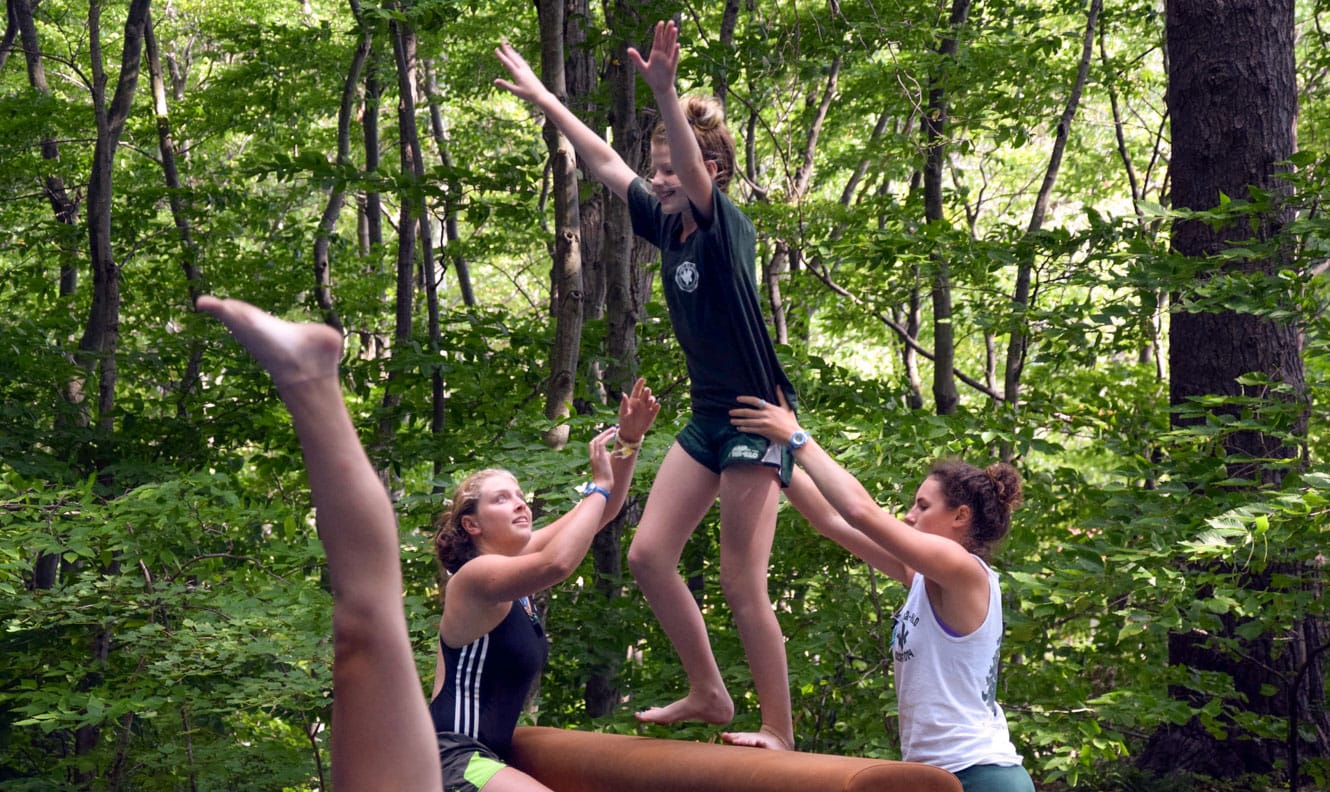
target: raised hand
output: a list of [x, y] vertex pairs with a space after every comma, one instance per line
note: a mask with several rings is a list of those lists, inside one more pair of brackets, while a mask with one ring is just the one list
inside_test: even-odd
[[656, 24], [652, 48], [648, 59], [644, 60], [635, 48], [628, 48], [627, 54], [649, 87], [656, 94], [673, 89], [680, 55], [680, 48], [678, 42], [678, 28], [674, 21], [661, 21]]
[[660, 409], [660, 405], [645, 382], [644, 378], [638, 378], [629, 394], [623, 396], [620, 403], [618, 421], [619, 435], [624, 443], [639, 443], [654, 421]]
[[494, 85], [503, 89], [526, 101], [534, 103], [547, 89], [521, 55], [506, 41], [495, 48], [495, 54], [509, 73], [512, 81], [499, 78], [494, 79]]
[[613, 489], [614, 475], [611, 465], [611, 459], [609, 447], [610, 442], [614, 440], [617, 430], [612, 427], [601, 432], [589, 442], [589, 458], [593, 482], [609, 491]]

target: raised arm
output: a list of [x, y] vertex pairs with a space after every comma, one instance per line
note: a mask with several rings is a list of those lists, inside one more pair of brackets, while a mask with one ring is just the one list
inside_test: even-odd
[[[818, 490], [848, 524], [898, 560], [902, 566], [893, 577], [908, 585], [916, 570], [945, 589], [962, 588], [972, 583], [978, 568], [968, 551], [955, 541], [918, 531], [881, 508], [858, 480], [841, 466], [812, 438], [808, 437], [805, 443], [794, 452], [795, 460], [811, 478]], [[775, 442], [787, 443], [794, 433], [802, 431], [793, 412], [784, 403], [783, 393], [779, 395], [783, 404], [772, 405], [757, 397], [741, 396], [738, 401], [748, 406], [730, 410], [732, 424], [743, 431], [759, 434]]]
[[909, 571], [901, 561], [867, 535], [854, 527], [828, 502], [806, 472], [800, 468], [796, 468], [784, 493], [788, 500], [820, 535], [835, 542], [853, 555], [894, 579], [903, 583], [907, 581]]
[[710, 220], [713, 214], [713, 189], [712, 174], [707, 168], [697, 141], [680, 101], [675, 83], [680, 53], [677, 25], [672, 20], [657, 22], [649, 59], [644, 60], [635, 48], [628, 48], [627, 54], [651, 90], [669, 139], [671, 164], [687, 196], [703, 220]]
[[[449, 581], [447, 596], [452, 598], [456, 592], [479, 606], [500, 605], [555, 585], [568, 577], [577, 567], [585, 556], [595, 535], [607, 521], [605, 515], [610, 498], [597, 491], [585, 496], [568, 512], [546, 527], [535, 532], [521, 553], [514, 556], [492, 553], [483, 554], [466, 563]], [[615, 429], [607, 429], [596, 436], [589, 445], [593, 484], [606, 492], [611, 492], [614, 484], [608, 445], [615, 435]]]
[[625, 199], [630, 185], [637, 175], [608, 143], [583, 123], [553, 94], [547, 89], [524, 59], [505, 41], [494, 52], [512, 79], [495, 78], [495, 85], [536, 106], [571, 141], [580, 162], [591, 176], [602, 183], [621, 199]]
[[605, 512], [605, 525], [613, 520], [620, 512], [627, 498], [642, 442], [661, 407], [643, 378], [638, 378], [629, 394], [624, 394], [621, 400], [611, 461], [614, 484]]

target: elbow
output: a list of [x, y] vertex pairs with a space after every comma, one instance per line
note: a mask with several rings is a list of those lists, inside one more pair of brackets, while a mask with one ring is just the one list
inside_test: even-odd
[[882, 509], [868, 497], [856, 497], [842, 509], [842, 515], [849, 524], [856, 529], [862, 530], [863, 526], [871, 522], [882, 513]]
[[547, 588], [565, 580], [573, 574], [580, 564], [580, 558], [575, 558], [567, 554], [554, 554], [542, 564], [536, 576], [537, 590]]

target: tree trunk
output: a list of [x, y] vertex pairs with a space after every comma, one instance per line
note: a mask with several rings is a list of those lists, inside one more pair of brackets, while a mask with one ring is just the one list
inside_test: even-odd
[[[441, 164], [450, 170], [453, 166], [447, 129], [444, 123], [440, 104], [436, 70], [427, 60], [424, 64], [426, 75], [426, 95], [429, 108], [431, 131]], [[449, 176], [446, 203], [444, 210], [444, 251], [460, 246], [460, 236], [457, 205], [461, 200], [463, 189], [460, 180]], [[474, 308], [476, 301], [470, 278], [469, 261], [461, 252], [455, 252], [450, 256], [463, 305]]]
[[[1042, 229], [1052, 191], [1057, 179], [1070, 131], [1088, 75], [1098, 19], [1103, 0], [1091, 0], [1078, 70], [1056, 130], [1053, 147], [1026, 231], [1027, 239]], [[1014, 313], [1004, 369], [1003, 384], [1003, 400], [1014, 415], [1019, 406], [1021, 378], [1029, 346], [1028, 315], [1032, 300], [1032, 281], [1036, 252], [1032, 246], [1019, 262], [1011, 302]], [[1001, 448], [1002, 461], [1011, 462], [1016, 454], [1013, 443], [1003, 441]]]
[[[1278, 177], [1281, 166], [1295, 151], [1294, 0], [1170, 0], [1167, 7], [1168, 104], [1172, 127], [1172, 199], [1177, 208], [1203, 210], [1220, 206], [1221, 195], [1244, 201], [1252, 187], [1273, 196], [1273, 208], [1250, 223], [1245, 216], [1221, 226], [1195, 221], [1177, 221], [1173, 230], [1173, 249], [1188, 257], [1205, 258], [1255, 236], [1259, 243], [1274, 240], [1291, 216], [1281, 199], [1288, 194], [1287, 183]], [[1278, 719], [1302, 714], [1302, 734], [1316, 736], [1301, 741], [1264, 738], [1230, 722], [1222, 739], [1211, 735], [1196, 721], [1156, 731], [1140, 760], [1141, 767], [1158, 771], [1184, 769], [1224, 778], [1271, 771], [1279, 759], [1296, 761], [1297, 752], [1330, 758], [1330, 722], [1325, 711], [1324, 670], [1316, 651], [1326, 640], [1326, 624], [1307, 618], [1286, 634], [1244, 639], [1237, 636], [1238, 619], [1226, 613], [1220, 637], [1237, 641], [1241, 662], [1195, 633], [1169, 635], [1169, 664], [1229, 674], [1242, 701], [1232, 703], [1250, 714]], [[1245, 311], [1175, 312], [1172, 317], [1170, 347], [1170, 403], [1177, 406], [1204, 395], [1289, 399], [1306, 407], [1301, 335], [1295, 325]], [[1230, 477], [1251, 480], [1256, 486], [1278, 483], [1300, 450], [1291, 442], [1256, 430], [1238, 431], [1225, 438]], [[1282, 251], [1219, 265], [1197, 275], [1197, 286], [1226, 271], [1272, 275], [1286, 265]], [[1271, 567], [1258, 576], [1245, 569], [1230, 570], [1236, 585], [1260, 590], [1277, 574], [1307, 575], [1306, 571]], [[1253, 371], [1290, 387], [1290, 395], [1272, 395], [1238, 381]], [[1306, 411], [1290, 433], [1298, 438], [1306, 433]], [[1173, 693], [1195, 705], [1201, 700], [1194, 690]], [[1182, 427], [1190, 422], [1175, 414], [1173, 424]]]
[[[838, 55], [830, 65], [816, 111], [807, 131], [799, 163], [786, 185], [787, 200], [795, 205], [801, 202], [808, 191], [814, 170], [816, 152], [824, 122], [836, 96], [842, 60]], [[782, 297], [781, 282], [789, 271], [798, 269], [801, 253], [788, 239], [776, 239], [773, 253], [764, 266], [762, 275], [767, 287], [774, 341], [781, 344], [789, 344], [789, 325], [786, 302]]]
[[163, 175], [168, 191], [168, 204], [185, 252], [182, 267], [189, 290], [191, 302], [199, 296], [202, 288], [202, 277], [197, 265], [197, 246], [192, 237], [192, 225], [182, 198], [183, 187], [180, 180], [176, 157], [178, 148], [173, 138], [169, 122], [165, 80], [155, 34], [153, 21], [150, 14], [145, 27], [144, 42], [146, 59], [148, 64]]
[[[587, 29], [592, 24], [587, 0], [565, 0], [563, 28], [564, 34], [564, 81], [569, 109], [592, 129], [605, 129], [605, 103], [596, 97], [596, 71], [595, 54], [588, 45]], [[579, 190], [578, 227], [580, 231], [580, 254], [582, 265], [582, 302], [583, 322], [600, 320], [604, 317], [608, 284], [602, 251], [604, 240], [604, 215], [607, 192], [596, 185], [595, 189]], [[602, 404], [618, 394], [608, 389], [604, 380], [604, 357], [592, 354], [586, 362], [584, 391], [592, 401]], [[585, 412], [587, 405], [581, 405], [579, 411]]]
[[[924, 174], [924, 198], [926, 222], [936, 224], [945, 222], [943, 209], [942, 174], [946, 150], [945, 136], [948, 113], [946, 89], [941, 76], [946, 62], [954, 59], [958, 49], [957, 33], [966, 23], [971, 0], [953, 0], [947, 32], [938, 49], [941, 59], [937, 67], [938, 73], [930, 81], [928, 106], [923, 125], [926, 160]], [[934, 335], [934, 368], [933, 391], [937, 415], [954, 414], [959, 400], [954, 369], [955, 335], [953, 326], [949, 263], [943, 254], [936, 252], [930, 255], [934, 269], [932, 292]]]
[[[323, 313], [324, 321], [340, 331], [344, 329], [335, 307], [331, 286], [331, 268], [330, 253], [331, 237], [345, 201], [345, 192], [340, 183], [336, 181], [331, 188], [317, 230], [313, 249], [314, 271], [314, 288], [316, 301]], [[360, 38], [344, 80], [339, 105], [335, 163], [340, 173], [352, 168], [350, 153], [350, 135], [358, 89], [365, 64], [372, 50], [373, 40], [373, 29], [357, 16], [361, 29]]]
[[0, 37], [0, 71], [2, 71], [13, 49], [14, 43], [18, 36], [18, 22], [16, 8], [17, 0], [8, 0], [6, 4], [7, 18], [3, 37]]
[[[637, 376], [639, 365], [636, 329], [651, 291], [651, 278], [644, 265], [654, 257], [654, 249], [634, 236], [625, 202], [607, 197], [603, 201], [602, 240], [598, 257], [605, 284], [605, 311], [608, 328], [606, 347], [605, 389], [613, 398], [629, 390]], [[608, 119], [614, 149], [633, 170], [639, 172], [648, 155], [650, 118], [636, 111], [636, 71], [626, 56], [628, 37], [645, 30], [638, 7], [629, 0], [616, 0], [605, 23], [617, 43], [606, 67], [605, 78], [609, 95]], [[590, 553], [593, 562], [595, 591], [608, 603], [622, 596], [623, 564], [622, 536], [625, 522], [636, 523], [637, 501], [631, 498], [622, 513], [595, 537]], [[618, 678], [625, 647], [610, 646], [588, 660], [588, 676], [584, 691], [584, 704], [590, 717], [608, 717], [619, 706], [620, 690]]]
[[[375, 174], [381, 165], [379, 119], [382, 93], [381, 71], [383, 59], [371, 53], [365, 76], [365, 86], [361, 121], [366, 173]], [[372, 248], [383, 243], [382, 220], [382, 203], [380, 194], [374, 189], [365, 192], [361, 198], [362, 205], [360, 229], [361, 255], [368, 256]]]
[[[651, 291], [650, 276], [642, 265], [654, 254], [649, 244], [638, 241], [632, 231], [626, 202], [608, 199], [603, 214], [604, 231], [601, 252], [606, 283], [606, 307], [608, 327], [606, 385], [611, 393], [628, 391], [636, 377], [639, 367], [636, 329]], [[626, 56], [629, 32], [641, 30], [642, 19], [636, 5], [626, 0], [616, 0], [612, 19], [607, 21], [607, 27], [616, 32], [618, 42], [606, 68], [606, 79], [610, 92], [609, 121], [614, 149], [634, 171], [640, 172], [649, 152], [649, 121], [638, 114], [636, 107], [636, 71]]]
[[[37, 34], [31, 0], [10, 0], [7, 4], [8, 25], [5, 39], [11, 38], [16, 30], [25, 56], [30, 85], [41, 94], [49, 96], [50, 92], [45, 73], [41, 44]], [[61, 178], [51, 173], [43, 179], [44, 191], [58, 222], [72, 226], [78, 222], [78, 202], [70, 197]], [[72, 296], [77, 288], [77, 261], [65, 261], [60, 264], [59, 292], [61, 296]], [[43, 160], [53, 161], [59, 158], [58, 142], [51, 138], [44, 138], [40, 143]]]
[[[545, 416], [556, 424], [545, 434], [546, 443], [554, 448], [562, 448], [568, 441], [568, 424], [562, 420], [569, 415], [576, 384], [583, 320], [583, 298], [581, 236], [576, 158], [571, 144], [552, 122], [546, 121], [544, 131], [553, 177], [555, 224], [552, 252], [551, 290], [555, 329], [550, 358], [550, 371], [545, 397]], [[563, 100], [567, 99], [564, 72], [564, 0], [541, 0], [538, 5], [541, 47], [541, 79], [553, 94]]]
[[[400, 175], [405, 184], [416, 180], [418, 143], [416, 143], [414, 89], [415, 82], [414, 37], [402, 28], [404, 24], [394, 19], [389, 25], [389, 32], [393, 45], [399, 91], [398, 116]], [[400, 197], [396, 264], [394, 343], [396, 351], [408, 350], [412, 339], [417, 227], [414, 217], [416, 207], [406, 194]], [[396, 381], [402, 377], [400, 370], [395, 367], [390, 373], [382, 402], [383, 409], [376, 436], [376, 450], [385, 451], [392, 443], [401, 397]], [[386, 485], [391, 474], [384, 466], [379, 472]]]
[[99, 372], [98, 383], [97, 423], [104, 432], [110, 432], [117, 376], [116, 357], [119, 333], [120, 282], [111, 239], [111, 212], [113, 167], [115, 155], [126, 121], [131, 111], [141, 65], [143, 40], [151, 0], [133, 0], [126, 19], [119, 75], [115, 90], [108, 106], [105, 93], [107, 79], [102, 61], [99, 31], [100, 5], [95, 3], [90, 8], [89, 21], [93, 75], [93, 99], [97, 132], [88, 190], [88, 224], [93, 282], [92, 303], [77, 357], [81, 369], [88, 371], [96, 366]]

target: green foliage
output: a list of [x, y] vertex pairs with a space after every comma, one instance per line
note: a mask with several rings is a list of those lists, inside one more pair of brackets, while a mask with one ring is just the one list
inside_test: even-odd
[[[408, 620], [425, 688], [431, 681], [438, 612], [430, 523], [454, 482], [482, 465], [512, 468], [547, 521], [567, 507], [586, 467], [585, 440], [615, 417], [587, 376], [603, 361], [607, 321], [588, 322], [569, 447], [545, 447], [550, 224], [543, 140], [529, 109], [494, 89], [493, 45], [504, 37], [534, 56], [536, 15], [530, 3], [443, 0], [398, 7], [282, 4], [191, 0], [153, 9], [183, 187], [166, 189], [144, 71], [116, 161], [112, 239], [121, 284], [114, 411], [96, 414], [96, 379], [73, 363], [92, 306], [86, 218], [57, 222], [47, 195], [57, 179], [76, 203], [85, 200], [95, 134], [87, 5], [45, 0], [35, 6], [49, 90], [33, 89], [17, 47], [0, 76], [0, 592], [0, 784], [6, 789], [326, 789], [330, 691], [329, 600], [295, 439], [269, 380], [220, 328], [190, 312], [182, 262], [199, 266], [209, 291], [243, 297], [291, 319], [317, 316], [311, 250], [330, 189], [347, 193], [329, 245], [331, 295], [348, 337], [344, 392], [375, 461], [391, 475], [401, 526]], [[1154, 729], [1190, 721], [1284, 739], [1286, 719], [1256, 714], [1235, 680], [1214, 671], [1167, 666], [1167, 640], [1183, 631], [1236, 658], [1248, 640], [1326, 616], [1319, 559], [1330, 521], [1327, 423], [1304, 416], [1328, 397], [1330, 358], [1323, 265], [1330, 247], [1327, 219], [1325, 1], [1299, 2], [1300, 152], [1289, 165], [1291, 220], [1276, 239], [1241, 242], [1205, 261], [1171, 254], [1166, 229], [1180, 219], [1243, 230], [1275, 204], [1271, 194], [1230, 195], [1212, 212], [1177, 213], [1166, 206], [1163, 23], [1158, 2], [1106, 3], [1090, 76], [1043, 227], [1029, 231], [1033, 203], [1080, 53], [1086, 3], [1066, 0], [974, 4], [953, 60], [937, 53], [946, 25], [937, 3], [908, 1], [891, 8], [848, 0], [830, 4], [744, 3], [732, 44], [719, 41], [721, 4], [685, 8], [681, 89], [708, 92], [722, 80], [746, 178], [735, 191], [758, 229], [762, 264], [783, 244], [798, 264], [780, 280], [791, 340], [779, 350], [800, 391], [802, 420], [888, 509], [902, 509], [934, 456], [992, 457], [1009, 448], [1026, 479], [1027, 501], [1000, 553], [1007, 635], [999, 699], [1041, 789], [1223, 789], [1205, 779], [1146, 777], [1128, 768]], [[901, 590], [782, 510], [773, 554], [771, 591], [785, 635], [800, 749], [896, 758], [899, 753], [887, 642]], [[530, 719], [545, 724], [717, 741], [717, 727], [640, 728], [630, 711], [677, 698], [684, 683], [677, 659], [631, 579], [607, 599], [590, 564], [545, 596], [553, 654]], [[1221, 310], [1297, 324], [1304, 337], [1305, 391], [1257, 375], [1173, 409], [1155, 357], [1167, 345], [1167, 312]], [[927, 357], [912, 384], [897, 331], [912, 298], [923, 301], [920, 346], [934, 345], [927, 298], [941, 261], [952, 282], [957, 369], [982, 383], [1014, 330], [1028, 331], [1019, 405], [1005, 406], [966, 386], [956, 415], [932, 415]], [[461, 233], [444, 250], [438, 338], [430, 338], [420, 304], [407, 342], [395, 340], [395, 229], [400, 205], [421, 197], [436, 222], [455, 212]], [[688, 408], [683, 361], [658, 298], [639, 308], [640, 367], [665, 405], [640, 459], [635, 498], [639, 506]], [[412, 26], [440, 87], [433, 100], [447, 134], [447, 162], [429, 134], [428, 102], [419, 100], [425, 181], [401, 173], [389, 20]], [[737, 729], [759, 723], [745, 658], [717, 580], [717, 515], [709, 514], [686, 549], [721, 667], [738, 703]], [[365, 168], [363, 91], [357, 95], [349, 165], [336, 164], [338, 100], [361, 31], [372, 31], [381, 85], [379, 168]], [[945, 222], [923, 224], [921, 117], [933, 88], [947, 90]], [[1287, 473], [1277, 485], [1236, 479], [1224, 439], [1253, 430], [1292, 442], [1296, 459], [1252, 460]], [[616, 667], [623, 706], [593, 723], [581, 703], [592, 668]], [[102, 4], [103, 55], [114, 86], [125, 2]], [[362, 245], [357, 202], [373, 192], [384, 200], [385, 241]], [[587, 41], [599, 70], [616, 44], [595, 7]], [[453, 266], [468, 261], [479, 305], [463, 306]], [[443, 426], [431, 431], [432, 373], [444, 381]], [[1010, 301], [1019, 265], [1033, 272], [1029, 304]], [[802, 193], [797, 179], [815, 119], [821, 129]], [[1326, 758], [1310, 757], [1305, 780], [1330, 785]], [[816, 116], [834, 62], [840, 67], [826, 118]], [[1284, 264], [1270, 276], [1246, 265], [1279, 254]], [[72, 293], [58, 287], [62, 266], [80, 275]]]

